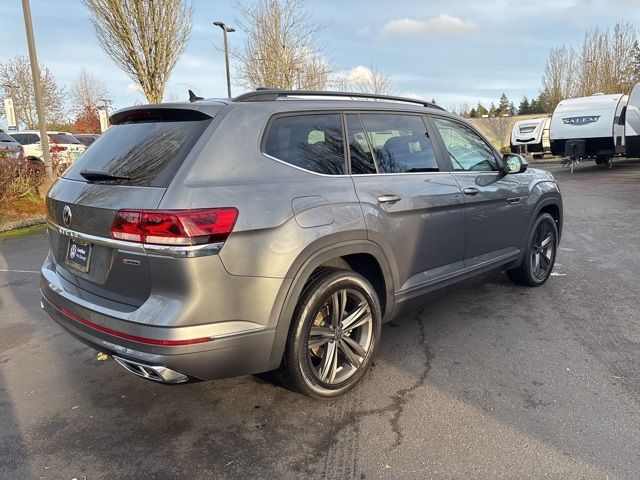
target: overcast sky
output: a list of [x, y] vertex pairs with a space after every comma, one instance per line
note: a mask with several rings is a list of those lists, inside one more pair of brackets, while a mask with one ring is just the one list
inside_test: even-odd
[[[640, 0], [425, 0], [391, 1], [363, 0], [308, 0], [308, 8], [314, 19], [328, 26], [320, 37], [326, 46], [325, 57], [339, 70], [346, 72], [360, 65], [374, 66], [380, 71], [391, 75], [398, 93], [436, 100], [444, 106], [457, 106], [464, 102], [472, 104], [480, 100], [487, 104], [498, 99], [503, 91], [517, 104], [523, 95], [537, 96], [548, 50], [554, 46], [579, 43], [588, 28], [610, 28], [620, 19], [640, 27]], [[88, 20], [87, 11], [78, 0], [31, 0], [39, 59], [53, 71], [58, 81], [68, 89], [83, 65], [106, 82], [115, 107], [120, 108], [145, 99], [130, 80], [100, 49]], [[187, 84], [206, 97], [226, 96], [223, 55], [214, 47], [221, 44], [221, 31], [211, 23], [219, 19], [232, 26], [237, 15], [231, 0], [195, 0], [192, 35], [185, 52], [172, 75], [166, 93], [166, 98], [186, 98]], [[0, 63], [16, 55], [27, 55], [27, 50], [20, 0], [0, 0]], [[229, 35], [230, 44], [239, 45], [245, 40], [241, 31]], [[241, 93], [242, 88], [234, 86], [233, 94]]]

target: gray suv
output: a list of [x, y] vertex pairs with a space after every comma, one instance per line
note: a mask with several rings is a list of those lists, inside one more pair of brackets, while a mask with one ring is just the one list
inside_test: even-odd
[[42, 308], [70, 334], [99, 351], [106, 352], [133, 375], [169, 384], [276, 370], [288, 387], [314, 397], [336, 397], [353, 387], [365, 374], [379, 346], [382, 324], [410, 308], [423, 294], [491, 269], [502, 268], [515, 283], [532, 286], [543, 285], [552, 271], [562, 226], [562, 199], [556, 182], [549, 172], [529, 168], [520, 155], [500, 155], [468, 122], [430, 103], [405, 98], [332, 92], [310, 92], [261, 89], [232, 99], [138, 106], [115, 112], [111, 127], [54, 183], [47, 198], [50, 251], [41, 271]]

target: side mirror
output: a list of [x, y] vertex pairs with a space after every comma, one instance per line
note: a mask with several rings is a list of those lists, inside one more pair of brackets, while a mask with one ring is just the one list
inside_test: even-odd
[[521, 173], [527, 170], [528, 166], [528, 162], [521, 155], [515, 154], [505, 154], [503, 157], [504, 172], [508, 174], [512, 174]]

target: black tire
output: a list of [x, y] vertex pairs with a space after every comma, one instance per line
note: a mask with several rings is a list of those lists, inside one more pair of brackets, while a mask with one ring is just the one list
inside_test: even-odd
[[[359, 382], [370, 366], [376, 352], [381, 330], [381, 310], [378, 297], [372, 285], [361, 275], [350, 270], [326, 269], [314, 277], [305, 288], [298, 302], [291, 324], [283, 358], [278, 374], [281, 381], [291, 389], [317, 399], [336, 397], [347, 392]], [[340, 327], [331, 327], [336, 311], [335, 304], [342, 312], [334, 318], [341, 318], [334, 324]], [[324, 381], [325, 363], [328, 367], [326, 381]], [[345, 324], [351, 318], [353, 327]], [[312, 326], [317, 335], [311, 335]], [[353, 347], [357, 343], [362, 350]], [[325, 361], [329, 359], [335, 357], [335, 361]], [[362, 356], [356, 352], [365, 352]], [[360, 327], [356, 325], [364, 321]]]
[[[554, 219], [551, 215], [544, 213], [539, 216], [534, 223], [528, 237], [524, 257], [520, 266], [506, 272], [511, 281], [517, 284], [534, 287], [538, 287], [545, 283], [552, 272], [556, 256], [558, 241], [558, 232], [556, 223]], [[541, 241], [546, 240], [547, 236], [551, 236], [549, 242], [540, 246]], [[545, 238], [541, 238], [541, 232]], [[544, 270], [540, 270], [544, 266]]]
[[611, 158], [610, 156], [604, 155], [598, 155], [595, 160], [596, 164], [601, 165], [606, 165], [610, 162]]

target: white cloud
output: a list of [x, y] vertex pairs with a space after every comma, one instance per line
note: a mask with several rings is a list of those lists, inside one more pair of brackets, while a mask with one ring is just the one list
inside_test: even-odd
[[143, 92], [141, 86], [135, 83], [129, 83], [126, 88], [128, 92], [132, 93]]
[[359, 35], [368, 35], [370, 32], [370, 28], [368, 27], [363, 27], [359, 29], [358, 28], [357, 33]]
[[477, 32], [479, 30], [476, 24], [469, 20], [464, 20], [458, 17], [451, 16], [443, 13], [438, 16], [426, 21], [404, 18], [390, 21], [385, 24], [382, 29], [382, 34], [398, 36], [403, 35], [440, 36], [445, 35], [458, 35]]
[[345, 79], [350, 83], [357, 83], [361, 82], [365, 83], [369, 81], [373, 78], [373, 72], [368, 68], [362, 65], [358, 65], [347, 72]]

